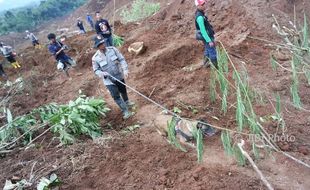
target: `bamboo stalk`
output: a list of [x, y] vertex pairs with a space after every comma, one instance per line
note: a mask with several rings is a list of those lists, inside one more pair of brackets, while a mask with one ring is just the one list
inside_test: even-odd
[[257, 166], [253, 160], [249, 155], [243, 148], [244, 143], [244, 139], [243, 141], [242, 139], [240, 143], [238, 143], [238, 147], [239, 147], [241, 152], [248, 160], [252, 166], [253, 168], [259, 176], [260, 178], [269, 190], [274, 190], [274, 188], [272, 186], [267, 180]]

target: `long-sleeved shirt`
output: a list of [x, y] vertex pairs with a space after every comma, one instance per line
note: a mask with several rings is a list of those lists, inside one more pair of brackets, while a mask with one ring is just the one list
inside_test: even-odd
[[102, 35], [103, 38], [109, 38], [112, 34], [112, 30], [107, 20], [103, 19], [100, 19], [100, 20], [96, 22], [95, 27], [96, 33]]
[[64, 45], [60, 42], [56, 41], [55, 43], [51, 43], [48, 47], [49, 52], [54, 56], [57, 61], [60, 61], [65, 62], [69, 60], [67, 59], [71, 59], [68, 55], [67, 56], [63, 50], [57, 55], [56, 54], [63, 46]]
[[29, 39], [32, 41], [37, 41], [38, 40], [36, 36], [32, 33], [28, 33], [30, 34], [26, 34], [28, 35], [24, 38]]
[[[108, 73], [112, 76], [120, 80], [124, 79], [124, 73], [128, 73], [128, 65], [125, 59], [121, 53], [120, 54], [119, 50], [114, 47], [106, 47], [106, 49], [104, 53], [99, 50], [96, 52], [92, 58], [92, 66], [94, 71], [97, 76], [101, 77], [103, 76], [103, 72], [107, 72]], [[109, 77], [105, 77], [104, 76], [103, 81], [105, 85], [113, 85], [113, 83], [110, 79]]]
[[2, 54], [4, 57], [8, 57], [12, 54], [12, 50], [13, 50], [11, 46], [2, 46], [1, 48], [0, 46], [0, 50]]
[[209, 22], [207, 16], [205, 16], [203, 11], [197, 10], [196, 13], [195, 20], [196, 25], [196, 29], [200, 31], [203, 38], [207, 43], [212, 42], [214, 39], [214, 35], [215, 33], [212, 26]]

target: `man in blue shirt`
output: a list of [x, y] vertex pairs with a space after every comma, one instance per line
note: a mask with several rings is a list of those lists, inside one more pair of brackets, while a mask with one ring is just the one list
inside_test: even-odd
[[90, 25], [92, 29], [94, 29], [94, 25], [92, 17], [88, 12], [86, 18], [86, 19], [89, 24]]
[[48, 36], [48, 38], [50, 41], [50, 43], [48, 47], [49, 52], [54, 56], [57, 62], [57, 69], [60, 70], [64, 71], [67, 76], [69, 77], [68, 70], [72, 65], [73, 68], [76, 64], [76, 63], [72, 58], [65, 54], [64, 50], [69, 48], [67, 46], [56, 40], [56, 35], [52, 33], [51, 32]]
[[105, 41], [105, 45], [106, 47], [113, 46], [113, 42], [112, 31], [111, 27], [106, 19], [102, 19], [100, 13], [98, 12], [96, 12], [96, 18], [97, 20], [95, 26], [96, 31], [97, 35], [101, 36], [104, 40]]

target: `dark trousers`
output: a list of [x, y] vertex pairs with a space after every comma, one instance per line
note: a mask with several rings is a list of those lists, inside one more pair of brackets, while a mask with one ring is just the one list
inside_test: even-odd
[[[128, 110], [126, 103], [128, 101], [128, 97], [127, 93], [126, 86], [115, 80], [114, 85], [108, 85], [106, 86], [108, 89], [111, 95], [115, 102], [116, 102], [123, 112]], [[120, 81], [124, 83], [125, 83], [125, 81], [124, 79]]]
[[38, 41], [39, 40], [35, 40], [31, 42], [33, 43], [32, 44], [33, 46], [40, 45]]
[[0, 65], [0, 76], [5, 77], [6, 77], [6, 75], [3, 69], [3, 67], [1, 63]]
[[108, 47], [115, 45], [113, 43], [113, 39], [112, 35], [107, 38], [105, 38], [105, 46]]
[[5, 58], [11, 63], [17, 62], [16, 61], [12, 53], [7, 57]]

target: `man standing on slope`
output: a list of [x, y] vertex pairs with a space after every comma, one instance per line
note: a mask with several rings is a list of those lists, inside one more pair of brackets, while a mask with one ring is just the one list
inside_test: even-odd
[[92, 29], [94, 29], [94, 25], [92, 16], [88, 13], [87, 14], [86, 19], [89, 24], [90, 25]]
[[109, 91], [112, 97], [122, 111], [124, 119], [128, 119], [132, 114], [129, 110], [129, 107], [135, 105], [127, 99], [128, 97], [124, 78], [128, 78], [128, 65], [125, 59], [121, 53], [114, 47], [105, 47], [105, 39], [101, 38], [96, 38], [94, 46], [98, 49], [92, 58], [92, 66], [94, 71], [96, 75], [100, 77]]
[[36, 47], [40, 48], [40, 45], [38, 40], [36, 36], [32, 33], [31, 33], [27, 30], [25, 31], [27, 36], [26, 35], [25, 39], [30, 39], [32, 43], [32, 44], [36, 49]]
[[103, 37], [105, 40], [105, 45], [106, 47], [113, 46], [113, 43], [112, 30], [107, 20], [102, 18], [99, 12], [96, 12], [96, 18], [97, 20], [95, 26], [96, 31], [97, 35]]
[[210, 65], [209, 61], [211, 61], [213, 65], [217, 68], [217, 55], [215, 41], [215, 36], [214, 38], [215, 33], [212, 26], [209, 22], [207, 16], [205, 15], [206, 7], [207, 0], [195, 0], [195, 4], [197, 8], [195, 15], [196, 35], [196, 39], [199, 40], [203, 41], [205, 47], [204, 56], [204, 63], [203, 61], [204, 66], [209, 67]]
[[12, 66], [16, 69], [16, 68], [20, 68], [21, 67], [19, 63], [16, 61], [15, 56], [13, 52], [13, 48], [10, 46], [6, 45], [5, 46], [3, 42], [0, 42], [0, 50], [2, 54], [7, 60], [8, 61], [10, 62]]
[[82, 34], [85, 34], [86, 33], [85, 29], [83, 25], [83, 23], [79, 18], [77, 21], [77, 27], [79, 28], [80, 32], [78, 33]]
[[65, 54], [64, 50], [68, 48], [67, 46], [56, 40], [56, 35], [52, 33], [49, 33], [47, 37], [50, 42], [49, 46], [48, 47], [49, 52], [54, 56], [57, 62], [57, 69], [59, 70], [63, 70], [68, 77], [69, 77], [68, 70], [72, 65], [73, 68], [76, 64], [76, 63], [72, 58]]

